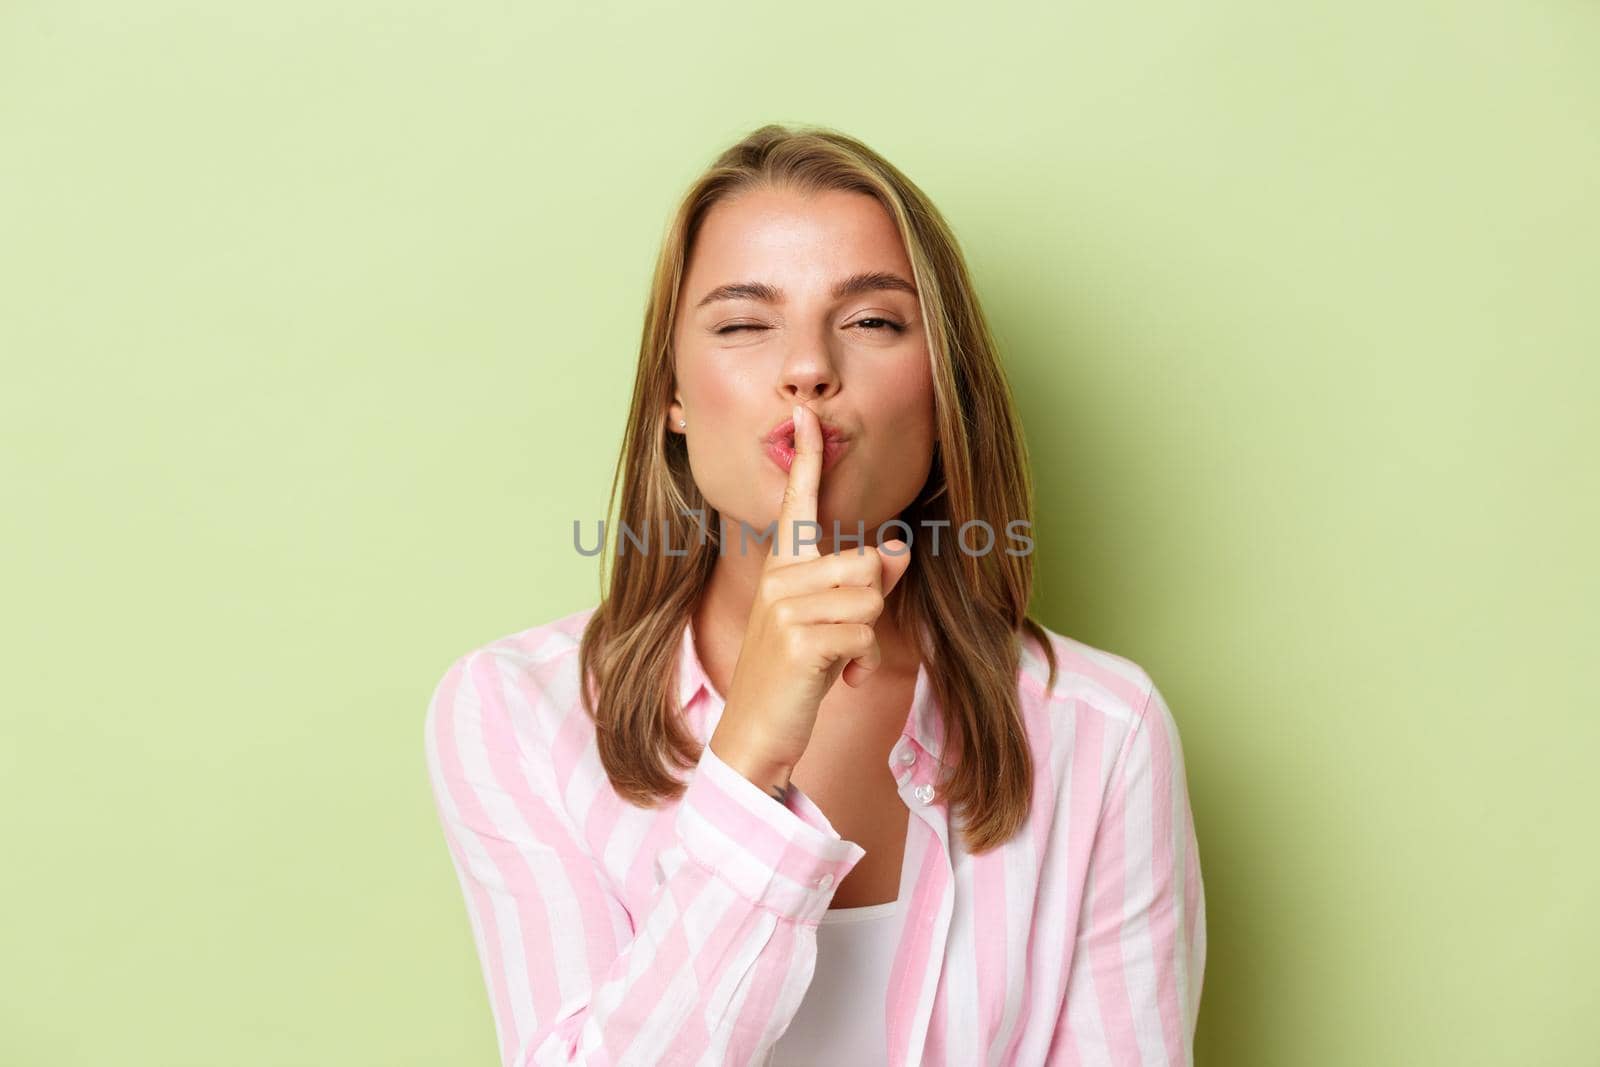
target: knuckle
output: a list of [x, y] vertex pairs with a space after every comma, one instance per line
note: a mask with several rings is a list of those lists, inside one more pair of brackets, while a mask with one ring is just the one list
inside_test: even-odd
[[878, 596], [876, 590], [870, 586], [854, 586], [849, 588], [849, 593], [852, 610], [864, 614], [869, 614], [875, 612], [878, 606]]
[[792, 661], [800, 661], [806, 656], [809, 650], [809, 635], [802, 628], [789, 628], [784, 631], [782, 642], [784, 653]]
[[777, 603], [792, 594], [790, 579], [785, 567], [770, 567], [762, 572], [757, 587], [756, 596], [761, 603], [768, 607]]

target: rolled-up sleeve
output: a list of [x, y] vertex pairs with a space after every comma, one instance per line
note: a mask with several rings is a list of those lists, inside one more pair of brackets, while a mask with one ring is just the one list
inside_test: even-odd
[[516, 685], [518, 665], [482, 648], [455, 661], [437, 686], [426, 715], [425, 744], [430, 784], [473, 931], [505, 1067], [545, 1064], [746, 1064], [763, 1059], [793, 1017], [815, 970], [817, 919], [827, 910], [837, 885], [866, 852], [834, 831], [818, 807], [797, 790], [781, 805], [705, 747], [673, 814], [674, 841], [657, 858], [659, 882], [646, 907], [635, 917], [625, 909], [608, 873], [565, 808], [549, 757], [532, 729], [526, 691]]

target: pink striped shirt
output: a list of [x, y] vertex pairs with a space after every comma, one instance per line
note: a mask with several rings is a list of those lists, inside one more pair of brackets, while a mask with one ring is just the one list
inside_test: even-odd
[[[594, 725], [579, 705], [578, 640], [592, 607], [488, 643], [456, 659], [438, 683], [425, 718], [425, 748], [431, 786], [481, 962], [503, 1064], [763, 1064], [798, 1008], [815, 970], [818, 920], [865, 849], [839, 836], [819, 807], [795, 787], [782, 805], [705, 748], [679, 800], [642, 810], [617, 798], [599, 762]], [[1036, 767], [1033, 805], [1025, 827], [1010, 842], [978, 857], [967, 852], [935, 786], [943, 726], [924, 667], [902, 735], [887, 764], [910, 811], [902, 872], [908, 909], [883, 1002], [889, 1048], [863, 1051], [863, 1062], [903, 1065], [1190, 1064], [1205, 958], [1204, 896], [1178, 729], [1151, 676], [1131, 661], [1050, 631], [1059, 664], [1055, 689], [1045, 693], [1047, 663], [1025, 640], [1018, 691]], [[684, 626], [676, 687], [690, 728], [704, 744], [724, 708]]]

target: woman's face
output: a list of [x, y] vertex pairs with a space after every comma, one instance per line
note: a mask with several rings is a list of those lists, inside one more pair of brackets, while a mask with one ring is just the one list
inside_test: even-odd
[[[820, 544], [828, 552], [836, 519], [842, 538], [853, 537], [864, 520], [866, 545], [877, 543], [876, 528], [913, 502], [928, 477], [936, 432], [929, 356], [910, 264], [891, 216], [874, 197], [857, 192], [829, 191], [808, 197], [765, 187], [719, 201], [704, 217], [684, 280], [674, 336], [676, 359], [675, 401], [669, 406], [670, 430], [686, 434], [693, 479], [728, 524], [726, 553], [737, 554], [739, 520], [759, 532], [777, 519], [788, 474], [767, 448], [768, 433], [791, 416], [792, 405], [802, 403], [847, 440], [823, 468], [818, 499]], [[906, 537], [905, 529], [890, 526], [883, 537]], [[880, 274], [844, 292], [844, 282]], [[748, 553], [770, 552], [770, 546], [752, 542]]]

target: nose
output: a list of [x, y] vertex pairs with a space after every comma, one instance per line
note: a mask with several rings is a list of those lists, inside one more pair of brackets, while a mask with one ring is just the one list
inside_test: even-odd
[[781, 379], [781, 390], [789, 402], [808, 402], [830, 396], [838, 390], [838, 374], [825, 356], [802, 356], [786, 360]]

